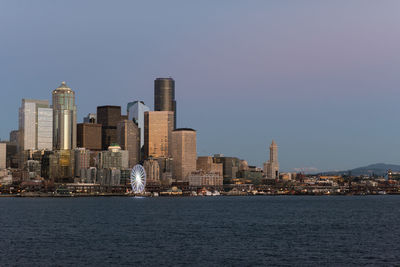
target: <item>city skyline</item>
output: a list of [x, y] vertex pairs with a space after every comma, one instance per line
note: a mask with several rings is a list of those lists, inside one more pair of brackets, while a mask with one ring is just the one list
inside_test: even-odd
[[[322, 5], [313, 0], [301, 5], [273, 2], [259, 3], [259, 7], [234, 3], [224, 12], [226, 3], [207, 3], [188, 6], [183, 4], [181, 10], [175, 10], [176, 4], [162, 4], [149, 19], [151, 4], [123, 4], [111, 7], [100, 1], [95, 12], [111, 15], [108, 20], [85, 21], [84, 13], [91, 12], [88, 2], [77, 7], [77, 3], [63, 4], [49, 3], [41, 9], [34, 5], [24, 11], [11, 2], [3, 3], [1, 20], [8, 28], [1, 28], [5, 41], [0, 47], [3, 60], [1, 67], [2, 90], [8, 94], [1, 102], [2, 106], [0, 138], [7, 139], [10, 131], [18, 128], [18, 107], [22, 98], [51, 100], [49, 92], [63, 80], [76, 92], [78, 123], [89, 113], [94, 113], [99, 105], [120, 105], [124, 111], [128, 102], [142, 100], [153, 109], [153, 81], [155, 77], [173, 77], [176, 82], [176, 99], [179, 103], [177, 127], [192, 127], [197, 130], [198, 156], [204, 156], [219, 153], [247, 160], [250, 164], [260, 166], [268, 159], [267, 147], [273, 138], [279, 145], [281, 170], [316, 168], [320, 170], [347, 169], [378, 162], [399, 163], [399, 149], [396, 100], [400, 83], [397, 73], [399, 69], [399, 55], [396, 51], [400, 41], [397, 26], [399, 19], [396, 13], [400, 4], [394, 1], [384, 1], [378, 6], [359, 1], [355, 4], [341, 2], [347, 8], [331, 3]], [[64, 14], [71, 16], [77, 21], [57, 21], [57, 25], [50, 25], [47, 20]], [[153, 18], [167, 7], [169, 21]], [[31, 26], [22, 25], [14, 19], [23, 16], [31, 19]], [[157, 39], [168, 35], [172, 36], [170, 42], [158, 46]], [[100, 39], [102, 43], [92, 41], [106, 34], [111, 39]], [[71, 41], [66, 45], [58, 44], [61, 37]], [[42, 31], [32, 36], [30, 31], [39, 27]], [[188, 17], [184, 12], [199, 10]], [[27, 38], [33, 38], [29, 45], [22, 41]], [[188, 25], [177, 23], [184, 17]], [[135, 24], [146, 25], [146, 32]], [[268, 11], [269, 19], [262, 16]], [[133, 16], [128, 16], [128, 11], [133, 11]], [[209, 22], [201, 19], [206, 15]], [[150, 43], [155, 48], [146, 48]], [[125, 34], [131, 30], [134, 34]]]

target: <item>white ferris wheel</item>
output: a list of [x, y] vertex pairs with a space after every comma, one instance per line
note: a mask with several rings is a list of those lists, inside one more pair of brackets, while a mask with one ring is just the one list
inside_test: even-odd
[[130, 179], [132, 190], [135, 193], [140, 193], [144, 192], [146, 184], [146, 174], [145, 170], [142, 165], [138, 164], [134, 166], [131, 172]]

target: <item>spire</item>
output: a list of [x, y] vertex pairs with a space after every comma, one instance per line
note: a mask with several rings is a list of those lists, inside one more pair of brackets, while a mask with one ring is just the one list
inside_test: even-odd
[[271, 145], [272, 146], [277, 146], [277, 145], [273, 139]]

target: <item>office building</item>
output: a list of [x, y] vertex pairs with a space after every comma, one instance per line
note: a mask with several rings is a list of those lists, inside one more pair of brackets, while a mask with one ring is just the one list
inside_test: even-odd
[[97, 107], [97, 123], [102, 125], [102, 149], [107, 150], [110, 145], [117, 142], [117, 125], [121, 118], [121, 106], [112, 106], [108, 105], [106, 106], [101, 106]]
[[51, 150], [53, 146], [53, 110], [49, 106], [49, 102], [46, 100], [38, 100], [22, 99], [22, 103], [19, 109], [19, 128], [18, 133], [13, 132], [12, 139], [19, 138], [18, 145], [19, 150], [29, 150], [46, 149]]
[[279, 177], [279, 171], [278, 152], [278, 147], [274, 140], [273, 140], [270, 146], [270, 160], [265, 163], [264, 164], [264, 174], [265, 172], [267, 178], [274, 179], [278, 179]]
[[121, 169], [125, 169], [129, 168], [129, 161], [128, 163], [129, 156], [128, 151], [123, 150], [122, 151], [120, 146], [115, 144], [114, 144], [110, 146], [109, 147], [107, 151], [103, 151], [98, 154], [98, 169], [107, 169], [112, 168]]
[[144, 113], [151, 110], [150, 109], [149, 107], [145, 105], [143, 101], [135, 101], [133, 102], [129, 102], [127, 106], [128, 120], [132, 120], [131, 121], [135, 120], [140, 130], [140, 147], [141, 149], [144, 145]]
[[231, 183], [232, 178], [236, 178], [238, 173], [240, 164], [240, 160], [238, 158], [234, 157], [225, 157], [225, 156], [221, 154], [217, 154], [215, 155], [214, 155], [213, 159], [215, 163], [222, 163], [223, 165], [223, 173], [224, 183]]
[[76, 146], [76, 123], [77, 125], [76, 115], [77, 109], [75, 103], [75, 94], [73, 90], [67, 86], [65, 82], [62, 82], [61, 85], [52, 92], [53, 120], [53, 146], [54, 150], [73, 150]]
[[223, 176], [223, 164], [221, 163], [214, 162], [214, 161], [213, 157], [209, 156], [201, 156], [197, 158], [196, 165], [196, 169], [207, 173], [211, 172], [216, 173], [214, 172], [220, 173], [221, 177]]
[[74, 153], [75, 159], [74, 157], [75, 167], [74, 169], [75, 173], [75, 177], [81, 177], [82, 179], [82, 170], [85, 170], [89, 168], [90, 166], [90, 150], [83, 148], [76, 148], [75, 150], [74, 148]]
[[6, 152], [7, 144], [5, 143], [0, 143], [0, 170], [6, 168]]
[[191, 187], [195, 187], [199, 188], [206, 187], [217, 189], [222, 189], [223, 183], [223, 178], [221, 174], [217, 172], [207, 172], [200, 170], [196, 170], [198, 171], [191, 172], [188, 177], [189, 184]]
[[77, 147], [81, 148], [85, 148], [91, 150], [98, 151], [102, 149], [101, 141], [102, 133], [102, 128], [101, 124], [89, 123], [80, 123], [78, 124], [77, 125]]
[[175, 88], [175, 81], [171, 78], [157, 78], [154, 82], [154, 111], [172, 111], [174, 114], [174, 129], [176, 129], [176, 118], [177, 114], [176, 113]]
[[140, 133], [137, 124], [130, 120], [123, 120], [118, 123], [117, 128], [117, 142], [120, 146], [122, 150], [128, 151], [129, 157], [128, 161], [129, 163], [129, 169], [139, 163], [140, 157]]
[[172, 132], [171, 145], [171, 155], [173, 159], [173, 178], [180, 181], [188, 182], [188, 175], [192, 172], [196, 171], [196, 162], [197, 158], [196, 143], [196, 131], [192, 129], [186, 128], [180, 128], [182, 129], [177, 129]]
[[75, 164], [74, 163], [74, 154], [73, 150], [59, 150], [55, 151], [45, 151], [42, 158], [42, 164], [41, 168], [42, 176], [46, 179], [59, 183], [69, 182], [73, 182]]
[[149, 111], [144, 114], [145, 131], [144, 129], [145, 140], [144, 147], [145, 158], [153, 157], [157, 158], [161, 157], [166, 158], [170, 156], [169, 148], [169, 144], [173, 127], [173, 112], [167, 111]]
[[146, 172], [146, 180], [149, 182], [159, 182], [160, 180], [160, 168], [157, 160], [152, 159], [154, 158], [150, 158], [146, 160], [145, 160], [143, 164], [143, 166]]

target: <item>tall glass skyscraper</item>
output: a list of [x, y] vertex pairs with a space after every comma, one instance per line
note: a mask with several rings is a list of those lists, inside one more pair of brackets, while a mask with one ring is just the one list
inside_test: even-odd
[[61, 85], [52, 92], [53, 114], [53, 146], [54, 150], [70, 150], [76, 148], [76, 132], [77, 126], [76, 119], [76, 115], [75, 94], [73, 90], [67, 86], [65, 82], [62, 82]]
[[46, 149], [51, 150], [53, 147], [53, 110], [49, 106], [49, 102], [46, 100], [38, 100], [22, 99], [22, 103], [19, 109], [19, 150], [37, 150]]
[[171, 78], [156, 78], [155, 82], [154, 83], [154, 111], [173, 111], [174, 113], [174, 129], [176, 129], [176, 112], [175, 89], [175, 81]]
[[142, 148], [144, 144], [144, 114], [146, 111], [150, 111], [149, 107], [145, 105], [143, 101], [136, 101], [132, 102], [128, 102], [127, 108], [128, 120], [132, 121], [134, 118], [140, 130], [140, 148]]

